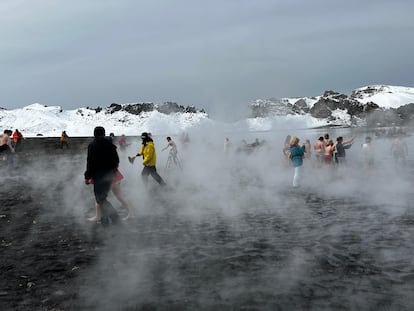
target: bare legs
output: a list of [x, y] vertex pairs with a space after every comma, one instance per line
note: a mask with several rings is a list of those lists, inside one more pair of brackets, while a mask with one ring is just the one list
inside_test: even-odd
[[[127, 216], [122, 219], [126, 220], [131, 217], [131, 218], [134, 217], [132, 211], [129, 206], [128, 202], [125, 197], [122, 191], [120, 186], [120, 182], [116, 182], [118, 183], [113, 183], [111, 187], [112, 192], [121, 204], [122, 208], [126, 209], [127, 211]], [[89, 221], [97, 221], [100, 219], [101, 215], [101, 210], [100, 206], [97, 202], [95, 205], [96, 213], [95, 211], [95, 216], [88, 218]]]

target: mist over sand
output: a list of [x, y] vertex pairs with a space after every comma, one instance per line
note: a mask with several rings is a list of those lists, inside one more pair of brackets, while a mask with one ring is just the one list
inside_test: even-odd
[[[370, 172], [364, 171], [361, 147], [365, 136], [374, 134], [347, 129], [279, 131], [267, 132], [237, 132], [195, 129], [190, 133], [190, 143], [185, 146], [180, 143], [178, 135], [173, 137], [178, 146], [178, 153], [183, 169], [165, 170], [168, 151], [160, 151], [166, 144], [165, 137], [153, 132], [158, 161], [157, 169], [168, 185], [167, 189], [161, 188], [150, 178], [148, 186], [143, 185], [140, 176], [142, 166], [138, 158], [132, 166], [127, 160], [127, 155], [135, 155], [141, 142], [135, 137], [126, 151], [120, 152], [120, 169], [125, 178], [122, 182], [122, 188], [137, 216], [124, 222], [119, 226], [103, 227], [85, 220], [94, 213], [93, 187], [82, 184], [86, 161], [86, 150], [58, 150], [54, 153], [21, 156], [16, 159], [18, 173], [12, 176], [2, 176], [3, 186], [1, 197], [2, 211], [2, 276], [0, 299], [9, 309], [116, 310], [232, 310], [245, 308], [255, 310], [370, 310], [374, 308], [392, 310], [411, 310], [414, 306], [413, 232], [414, 214], [412, 210], [414, 157], [411, 149], [405, 166], [395, 164], [391, 155], [389, 138], [374, 138], [375, 166]], [[348, 165], [339, 172], [325, 166], [318, 168], [305, 160], [301, 189], [292, 189], [293, 168], [288, 165], [282, 154], [283, 143], [287, 134], [299, 136], [302, 144], [307, 138], [312, 142], [327, 131], [332, 137], [357, 135], [353, 146], [347, 151]], [[257, 138], [266, 142], [251, 153], [235, 152], [244, 138], [249, 144]], [[232, 144], [228, 155], [223, 150], [224, 137], [229, 137]], [[120, 205], [111, 193], [109, 199], [117, 209]], [[413, 137], [407, 136], [407, 144], [412, 147]], [[22, 213], [26, 208], [28, 213], [18, 218], [16, 213]]]

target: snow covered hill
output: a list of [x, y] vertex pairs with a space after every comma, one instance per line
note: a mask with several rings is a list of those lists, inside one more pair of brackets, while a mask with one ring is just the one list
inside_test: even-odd
[[227, 131], [262, 131], [286, 128], [306, 128], [336, 125], [348, 126], [375, 125], [386, 125], [390, 123], [406, 124], [414, 120], [414, 88], [396, 86], [374, 85], [355, 89], [350, 96], [332, 91], [326, 91], [323, 95], [314, 97], [270, 99], [266, 100], [258, 99], [251, 105], [252, 113], [249, 117], [231, 124], [224, 124], [209, 118], [207, 113], [192, 106], [186, 108], [170, 102], [157, 105], [152, 103], [113, 104], [106, 108], [80, 108], [72, 110], [64, 110], [58, 106], [47, 106], [37, 103], [21, 108], [10, 110], [0, 109], [0, 130], [9, 129], [13, 130], [17, 128], [27, 137], [33, 137], [39, 135], [51, 137], [58, 137], [64, 129], [71, 136], [90, 136], [95, 126], [100, 125], [104, 126], [108, 132], [113, 132], [117, 135], [139, 135], [143, 131], [149, 131], [154, 133], [175, 135], [196, 127]]
[[[188, 112], [177, 112], [169, 114], [162, 113], [157, 110], [145, 111], [138, 113], [132, 113], [121, 109], [117, 110], [112, 106], [104, 109], [80, 108], [73, 110], [64, 110], [58, 106], [45, 106], [37, 103], [22, 108], [11, 110], [0, 110], [0, 127], [3, 129], [18, 129], [27, 137], [31, 137], [39, 135], [51, 137], [60, 136], [61, 132], [65, 129], [70, 136], [90, 136], [95, 126], [100, 125], [104, 126], [108, 132], [113, 132], [119, 135], [123, 134], [128, 135], [139, 135], [143, 131], [150, 131], [164, 133], [176, 133], [201, 122], [208, 119], [208, 115], [202, 111]], [[129, 107], [133, 107], [137, 104], [126, 104], [120, 106]]]

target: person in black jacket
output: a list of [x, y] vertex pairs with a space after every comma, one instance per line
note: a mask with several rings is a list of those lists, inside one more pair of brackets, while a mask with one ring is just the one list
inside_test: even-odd
[[108, 224], [110, 220], [113, 223], [117, 223], [119, 219], [119, 215], [118, 214], [112, 205], [107, 199], [108, 194], [111, 188], [112, 181], [115, 175], [119, 162], [118, 154], [115, 146], [109, 140], [105, 138], [105, 130], [103, 127], [99, 126], [94, 129], [94, 140], [88, 145], [87, 162], [87, 167], [84, 174], [85, 180], [85, 184], [88, 185], [93, 182], [96, 202], [100, 205], [102, 215], [101, 220], [101, 224]]

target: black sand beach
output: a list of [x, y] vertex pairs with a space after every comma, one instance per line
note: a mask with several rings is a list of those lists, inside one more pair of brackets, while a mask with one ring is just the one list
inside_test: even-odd
[[[91, 189], [81, 183], [86, 154], [83, 146], [69, 150], [52, 149], [48, 152], [25, 151], [16, 158], [16, 171], [9, 176], [2, 171], [0, 194], [0, 302], [1, 310], [367, 310], [412, 310], [414, 306], [414, 238], [413, 192], [393, 192], [387, 193], [369, 192], [371, 198], [327, 191], [315, 192], [309, 185], [294, 191], [288, 186], [269, 189], [255, 176], [246, 177], [237, 171], [239, 183], [233, 184], [227, 192], [235, 191], [227, 199], [225, 212], [216, 206], [221, 199], [216, 191], [213, 197], [195, 185], [167, 191], [161, 191], [156, 186], [148, 190], [151, 195], [134, 200], [138, 216], [119, 225], [106, 227], [85, 220], [93, 213], [94, 204]], [[412, 190], [412, 162], [405, 178]], [[125, 192], [133, 198], [132, 189], [127, 187]], [[139, 168], [133, 174], [139, 180]], [[254, 197], [242, 192], [257, 193]]]

